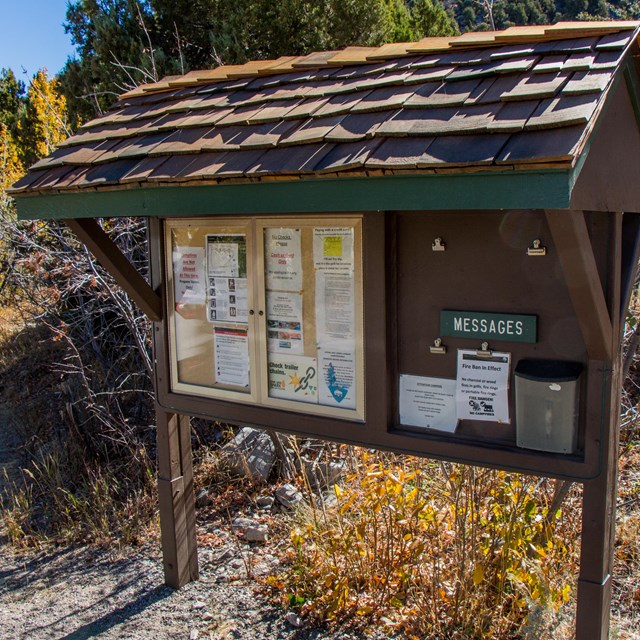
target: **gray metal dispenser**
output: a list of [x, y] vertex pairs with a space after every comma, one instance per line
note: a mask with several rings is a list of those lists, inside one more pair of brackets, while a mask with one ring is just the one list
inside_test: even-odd
[[578, 382], [583, 367], [582, 363], [563, 361], [532, 359], [525, 359], [518, 362], [515, 373], [516, 417], [516, 436], [517, 446], [524, 448], [557, 453], [574, 453], [577, 447], [577, 430], [579, 391]]

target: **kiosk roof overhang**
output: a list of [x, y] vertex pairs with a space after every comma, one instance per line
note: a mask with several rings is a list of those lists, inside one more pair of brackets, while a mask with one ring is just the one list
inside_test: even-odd
[[154, 216], [381, 210], [571, 208], [573, 191], [611, 102], [627, 103], [628, 122], [616, 123], [638, 135], [640, 95], [636, 61], [639, 22], [590, 22], [512, 28], [502, 32], [472, 33], [453, 38], [428, 38], [416, 43], [398, 43], [377, 48], [352, 47], [343, 51], [228, 66], [165, 79], [124, 94], [109, 112], [84, 126], [51, 155], [35, 164], [12, 189], [21, 218], [73, 218], [141, 215]]

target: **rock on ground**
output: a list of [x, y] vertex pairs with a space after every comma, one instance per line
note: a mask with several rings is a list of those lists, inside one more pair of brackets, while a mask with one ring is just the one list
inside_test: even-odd
[[223, 456], [231, 472], [237, 475], [265, 481], [267, 480], [276, 461], [276, 454], [275, 447], [269, 435], [262, 431], [248, 427], [243, 427], [236, 435], [232, 441], [223, 447]]

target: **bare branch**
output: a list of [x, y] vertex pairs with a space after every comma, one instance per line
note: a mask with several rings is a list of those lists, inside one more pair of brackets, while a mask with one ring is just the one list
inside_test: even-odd
[[175, 20], [173, 24], [174, 28], [174, 32], [179, 56], [182, 76], [185, 72], [184, 60], [182, 52], [181, 41]]
[[149, 46], [149, 54], [150, 60], [152, 67], [152, 73], [153, 81], [156, 82], [159, 80], [158, 75], [155, 63], [155, 59], [154, 50], [150, 35], [147, 28], [142, 16], [139, 4], [136, 2], [136, 6], [138, 14], [138, 19], [141, 26], [147, 38]]

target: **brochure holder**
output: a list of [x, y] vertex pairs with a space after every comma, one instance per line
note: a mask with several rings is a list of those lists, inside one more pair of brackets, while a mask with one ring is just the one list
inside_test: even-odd
[[579, 379], [583, 367], [581, 363], [549, 360], [524, 359], [519, 362], [515, 371], [516, 411], [516, 441], [518, 447], [556, 453], [574, 453], [577, 447], [577, 434], [579, 387]]

